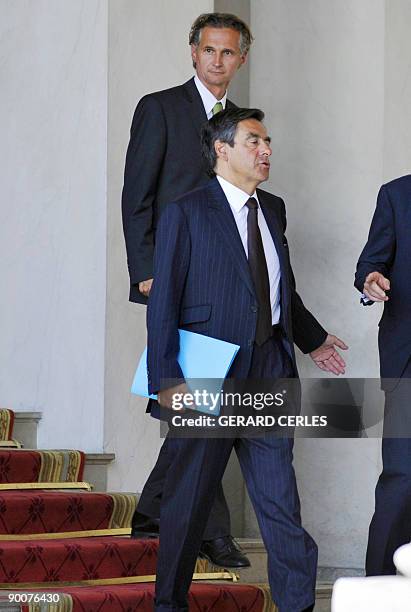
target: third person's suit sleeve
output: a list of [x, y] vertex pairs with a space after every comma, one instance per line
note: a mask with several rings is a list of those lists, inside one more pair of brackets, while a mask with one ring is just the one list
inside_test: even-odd
[[376, 209], [373, 216], [367, 242], [360, 256], [357, 266], [355, 278], [355, 287], [362, 293], [364, 284], [367, 275], [376, 271], [387, 277], [389, 276], [389, 271], [395, 252], [395, 230], [392, 206], [388, 195], [386, 186], [382, 185], [378, 195]]
[[123, 226], [126, 244], [128, 266], [131, 284], [136, 285], [141, 281], [146, 280], [153, 277], [154, 234], [153, 229], [153, 207], [157, 194], [159, 178], [166, 147], [166, 126], [161, 106], [155, 98], [149, 95], [141, 99], [135, 111], [131, 128], [130, 137], [126, 158], [122, 199], [122, 208]]

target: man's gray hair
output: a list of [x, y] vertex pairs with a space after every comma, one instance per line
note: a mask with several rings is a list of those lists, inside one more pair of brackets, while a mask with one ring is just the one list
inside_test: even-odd
[[201, 14], [194, 22], [191, 28], [189, 36], [189, 44], [197, 46], [200, 42], [202, 29], [206, 27], [219, 28], [228, 28], [236, 30], [240, 33], [240, 53], [243, 55], [247, 53], [253, 40], [253, 37], [247, 24], [235, 15], [227, 13], [208, 13], [204, 14]]

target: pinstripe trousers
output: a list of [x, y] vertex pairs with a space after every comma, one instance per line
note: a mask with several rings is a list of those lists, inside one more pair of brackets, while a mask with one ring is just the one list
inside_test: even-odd
[[[187, 595], [204, 531], [217, 488], [220, 483], [233, 447], [236, 451], [268, 555], [268, 575], [272, 596], [281, 612], [300, 612], [314, 603], [317, 560], [317, 545], [301, 524], [300, 505], [293, 466], [293, 439], [275, 437], [271, 432], [257, 438], [169, 438], [171, 460], [163, 493], [160, 517], [160, 544], [157, 569], [155, 612], [184, 612], [188, 610]], [[270, 338], [261, 348], [255, 344], [249, 378], [285, 378], [292, 376], [292, 365], [280, 339]]]

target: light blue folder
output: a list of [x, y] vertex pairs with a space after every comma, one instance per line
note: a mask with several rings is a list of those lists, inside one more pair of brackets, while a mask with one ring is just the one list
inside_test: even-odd
[[[216, 393], [221, 389], [223, 382], [240, 347], [234, 344], [200, 334], [184, 330], [179, 330], [180, 342], [180, 349], [178, 357], [178, 362], [185, 378], [193, 392], [193, 382], [196, 381], [195, 388], [205, 388], [210, 392]], [[131, 389], [131, 393], [149, 398], [157, 399], [157, 395], [150, 395], [148, 391], [147, 360], [147, 347], [141, 357], [134, 378]], [[211, 412], [205, 407], [197, 407], [202, 412]], [[206, 379], [213, 379], [210, 390], [211, 381]], [[218, 414], [219, 410], [213, 413]]]

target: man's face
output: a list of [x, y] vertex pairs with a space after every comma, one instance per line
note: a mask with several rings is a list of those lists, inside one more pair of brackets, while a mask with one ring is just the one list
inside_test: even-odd
[[191, 45], [191, 53], [193, 61], [196, 65], [197, 74], [201, 81], [208, 87], [220, 87], [226, 89], [237, 70], [245, 61], [246, 55], [241, 55], [240, 50], [240, 33], [230, 28], [220, 28], [206, 27], [201, 30], [199, 46]]
[[266, 129], [262, 123], [255, 119], [248, 119], [238, 123], [233, 147], [227, 144], [224, 147], [224, 152], [226, 156], [226, 161], [231, 175], [241, 178], [247, 182], [259, 184], [269, 178], [270, 163], [269, 158], [272, 153], [270, 145], [271, 140], [267, 133]]

